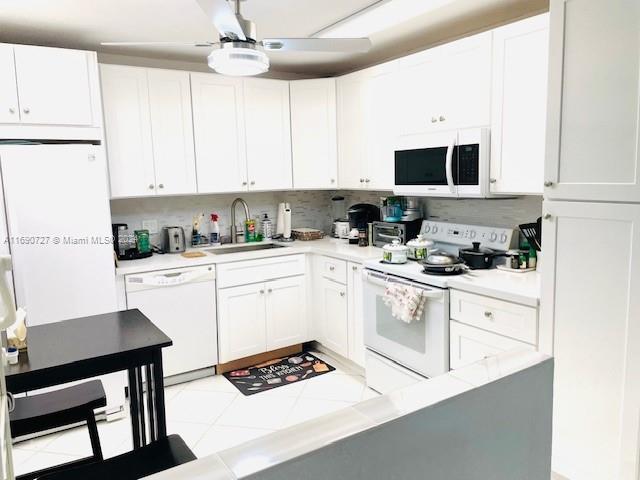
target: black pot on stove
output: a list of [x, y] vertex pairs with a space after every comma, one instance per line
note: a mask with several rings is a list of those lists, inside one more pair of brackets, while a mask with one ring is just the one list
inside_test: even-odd
[[473, 242], [471, 248], [461, 248], [459, 251], [460, 258], [472, 269], [488, 269], [493, 267], [494, 259], [497, 257], [504, 257], [505, 253], [499, 253], [491, 249], [480, 246], [480, 242]]

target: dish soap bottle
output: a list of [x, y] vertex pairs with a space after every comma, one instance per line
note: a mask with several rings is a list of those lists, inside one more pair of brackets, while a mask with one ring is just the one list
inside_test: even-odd
[[212, 213], [210, 217], [211, 218], [210, 227], [210, 246], [221, 246], [220, 234], [220, 230], [218, 222], [219, 217], [217, 213]]
[[272, 221], [268, 218], [268, 214], [265, 213], [263, 218], [261, 222], [261, 229], [263, 236], [264, 240], [271, 240], [273, 236], [273, 228]]

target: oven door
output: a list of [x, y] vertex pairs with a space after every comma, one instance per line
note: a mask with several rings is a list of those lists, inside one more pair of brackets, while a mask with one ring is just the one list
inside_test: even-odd
[[[371, 270], [364, 270], [364, 316], [365, 345], [375, 352], [427, 377], [432, 377], [449, 372], [449, 290], [424, 285]], [[391, 309], [384, 304], [385, 289], [389, 282], [400, 282], [421, 289], [427, 298], [423, 314], [419, 320], [408, 324], [392, 316]]]
[[395, 170], [394, 193], [401, 195], [411, 195], [449, 197], [457, 195], [455, 160], [454, 155], [456, 151], [457, 139], [457, 131], [432, 134], [402, 136], [395, 150], [394, 166]]

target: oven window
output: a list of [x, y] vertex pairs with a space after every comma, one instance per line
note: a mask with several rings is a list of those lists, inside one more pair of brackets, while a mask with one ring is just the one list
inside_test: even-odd
[[395, 185], [447, 185], [446, 170], [446, 163], [447, 147], [430, 148], [398, 151], [395, 152]]
[[376, 295], [376, 331], [377, 335], [397, 344], [399, 348], [407, 348], [412, 350], [421, 354], [425, 354], [426, 350], [426, 331], [427, 327], [424, 317], [418, 321], [408, 324], [392, 316], [390, 308], [385, 305], [381, 295]]

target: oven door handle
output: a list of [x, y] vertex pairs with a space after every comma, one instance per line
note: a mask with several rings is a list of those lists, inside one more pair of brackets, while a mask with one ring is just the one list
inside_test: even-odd
[[368, 282], [372, 284], [386, 288], [389, 283], [398, 283], [404, 285], [413, 287], [422, 290], [422, 295], [427, 298], [440, 299], [444, 296], [442, 290], [432, 290], [424, 286], [410, 282], [406, 282], [395, 278], [368, 272], [366, 272], [365, 275]]
[[454, 136], [451, 140], [448, 146], [446, 156], [446, 175], [448, 187], [451, 194], [455, 194], [456, 192], [454, 183], [453, 172], [453, 154], [456, 144], [456, 137]]

